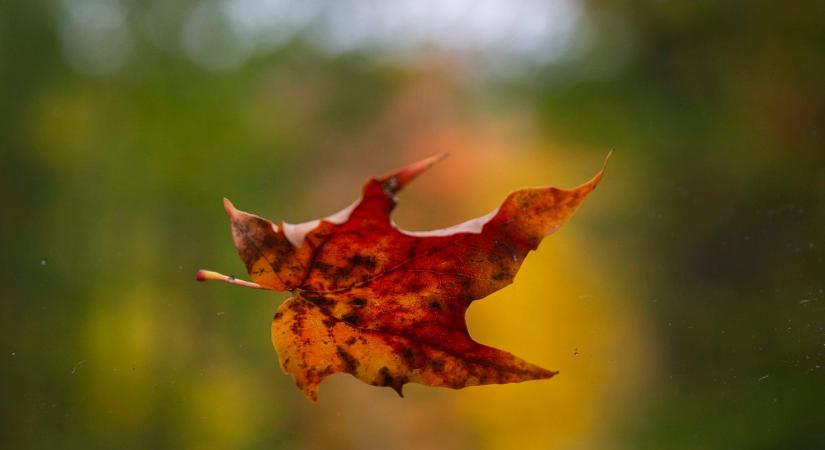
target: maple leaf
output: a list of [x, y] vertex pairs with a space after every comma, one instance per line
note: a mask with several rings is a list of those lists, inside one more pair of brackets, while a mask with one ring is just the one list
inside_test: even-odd
[[229, 200], [224, 199], [235, 245], [254, 283], [208, 271], [198, 271], [197, 280], [217, 280], [260, 289], [291, 291], [293, 295], [278, 308], [271, 325], [272, 341], [282, 368], [311, 401], [316, 401], [319, 383], [334, 373], [346, 372], [371, 385], [392, 387], [401, 396], [403, 385], [410, 382], [452, 388], [550, 378], [557, 373], [527, 362], [511, 354], [473, 341], [464, 322], [468, 305], [510, 284], [529, 251], [535, 250], [543, 238], [558, 229], [602, 179], [604, 166], [589, 182], [568, 190], [549, 187], [527, 188], [511, 192], [499, 207], [485, 215], [445, 229], [416, 233], [397, 228], [389, 217], [396, 204], [396, 194], [441, 157], [432, 157], [388, 174], [367, 180], [360, 199], [334, 215], [301, 224], [275, 223], [235, 208]]

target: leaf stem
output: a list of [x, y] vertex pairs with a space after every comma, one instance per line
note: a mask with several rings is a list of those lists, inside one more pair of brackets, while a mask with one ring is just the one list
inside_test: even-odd
[[232, 284], [250, 288], [267, 290], [267, 288], [256, 283], [244, 280], [238, 279], [232, 276], [228, 276], [217, 272], [205, 270], [199, 270], [196, 275], [196, 280], [200, 282], [209, 281], [221, 281], [230, 284]]

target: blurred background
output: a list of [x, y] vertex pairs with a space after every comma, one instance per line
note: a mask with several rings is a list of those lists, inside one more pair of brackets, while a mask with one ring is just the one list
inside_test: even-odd
[[[825, 2], [764, 1], [380, 0], [7, 0], [0, 3], [0, 324], [0, 448], [11, 449], [825, 449]], [[467, 316], [473, 337], [561, 373], [552, 380], [456, 391], [408, 385], [405, 399], [339, 374], [323, 383], [318, 404], [310, 405], [279, 367], [269, 339], [270, 316], [287, 295], [193, 282], [199, 267], [243, 276], [220, 200], [226, 195], [242, 209], [279, 221], [300, 222], [329, 214], [352, 202], [365, 178], [442, 151], [452, 155], [406, 189], [394, 217], [403, 228], [420, 230], [444, 227], [488, 212], [513, 189], [534, 185], [576, 186], [594, 174], [609, 149], [617, 149], [602, 183], [568, 224], [531, 254], [513, 285], [473, 305]]]

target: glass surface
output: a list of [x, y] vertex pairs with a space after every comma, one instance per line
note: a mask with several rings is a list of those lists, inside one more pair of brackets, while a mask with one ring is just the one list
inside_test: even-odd
[[[823, 2], [495, 0], [470, 1], [106, 0], [0, 1], [0, 280], [0, 447], [7, 449], [804, 449], [825, 448], [825, 32]], [[472, 305], [466, 317], [473, 338], [561, 373], [551, 380], [453, 390], [407, 385], [404, 398], [339, 373], [322, 383], [318, 404], [310, 404], [281, 370], [269, 337], [272, 314], [288, 295], [193, 281], [202, 267], [244, 277], [221, 203], [225, 195], [241, 209], [278, 221], [299, 222], [325, 216], [351, 203], [365, 178], [433, 154], [451, 154], [403, 192], [393, 220], [408, 230], [442, 228], [489, 212], [513, 189], [537, 185], [575, 186], [594, 175], [609, 149], [616, 149], [603, 182], [569, 222], [530, 255], [512, 285]]]

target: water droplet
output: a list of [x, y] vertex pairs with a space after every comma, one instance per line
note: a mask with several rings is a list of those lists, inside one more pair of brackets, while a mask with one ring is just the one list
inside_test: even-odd
[[42, 266], [46, 266], [48, 262], [47, 259], [44, 258], [40, 260], [40, 265]]
[[574, 356], [578, 356], [580, 354], [577, 348], [574, 348], [573, 354]]
[[76, 374], [79, 369], [86, 363], [86, 360], [81, 360], [76, 363], [72, 369], [71, 372], [72, 375]]
[[769, 375], [765, 374], [767, 375], [764, 375], [757, 380], [759, 381], [763, 381], [767, 379], [768, 377], [769, 379]]

